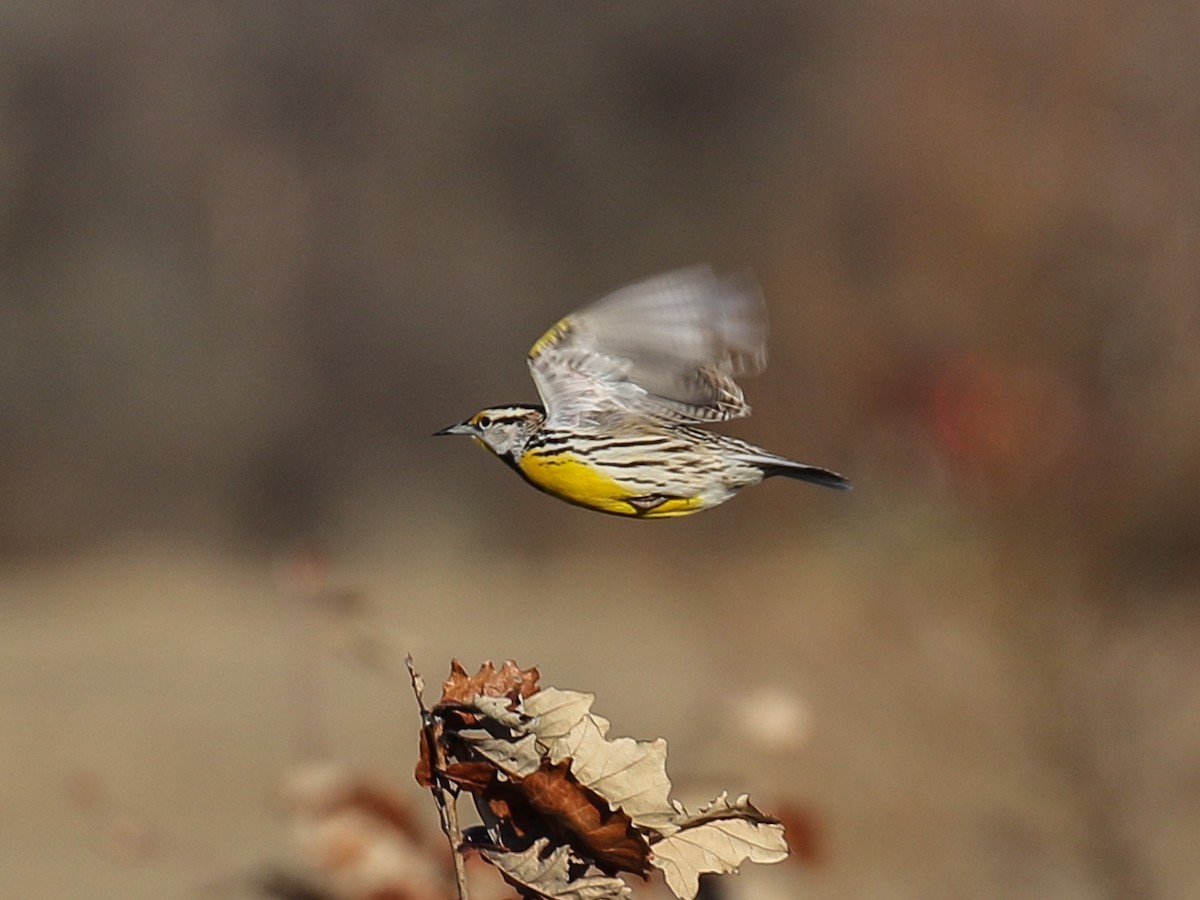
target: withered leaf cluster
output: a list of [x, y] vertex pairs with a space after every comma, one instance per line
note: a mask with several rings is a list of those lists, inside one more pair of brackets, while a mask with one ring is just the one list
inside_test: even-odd
[[540, 686], [537, 668], [521, 669], [510, 660], [497, 670], [489, 661], [473, 677], [455, 660], [439, 701], [427, 712], [416, 776], [421, 785], [471, 794], [484, 825], [467, 833], [464, 850], [478, 850], [523, 897], [557, 900], [595, 900], [628, 896], [631, 888], [618, 876], [625, 872], [646, 878], [657, 867], [674, 894], [687, 900], [696, 896], [700, 874], [733, 872], [744, 862], [778, 862], [789, 854], [780, 822], [756, 809], [745, 796], [731, 800], [724, 794], [692, 814], [670, 798], [671, 785], [666, 773], [666, 742], [607, 737], [610, 722], [590, 712], [595, 695]]

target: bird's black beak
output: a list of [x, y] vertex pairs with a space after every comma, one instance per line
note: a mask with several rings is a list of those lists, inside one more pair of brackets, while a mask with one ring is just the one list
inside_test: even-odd
[[433, 436], [456, 435], [473, 435], [477, 433], [477, 428], [469, 423], [464, 422], [446, 427], [434, 433]]

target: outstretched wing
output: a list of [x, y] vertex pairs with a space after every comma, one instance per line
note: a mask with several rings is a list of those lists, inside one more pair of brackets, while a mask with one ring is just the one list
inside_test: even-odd
[[567, 427], [600, 420], [615, 413], [644, 415], [675, 422], [716, 422], [747, 415], [751, 412], [734, 377], [759, 372], [765, 367], [766, 316], [761, 293], [749, 274], [718, 277], [708, 266], [697, 266], [668, 273], [625, 287], [560, 320], [535, 343], [529, 354], [529, 365], [551, 425]]

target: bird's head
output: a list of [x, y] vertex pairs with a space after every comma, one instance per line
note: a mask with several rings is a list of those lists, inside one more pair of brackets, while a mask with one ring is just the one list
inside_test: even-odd
[[471, 436], [479, 444], [501, 458], [512, 460], [518, 456], [530, 436], [541, 426], [545, 419], [545, 412], [542, 407], [533, 405], [516, 405], [483, 409], [464, 422], [439, 430], [434, 436], [457, 434]]

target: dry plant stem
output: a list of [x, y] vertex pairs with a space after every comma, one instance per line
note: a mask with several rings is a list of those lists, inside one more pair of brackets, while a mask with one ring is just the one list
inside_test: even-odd
[[442, 740], [442, 725], [425, 707], [422, 696], [422, 680], [415, 670], [411, 655], [406, 658], [406, 664], [422, 720], [422, 729], [431, 754], [431, 768], [436, 787], [432, 790], [438, 807], [442, 830], [450, 843], [459, 900], [469, 900], [465, 868], [465, 859], [461, 849], [463, 838], [457, 814], [457, 791], [450, 788], [442, 774], [448, 764]]
[[443, 814], [443, 829], [450, 843], [453, 857], [459, 900], [469, 900], [465, 868], [465, 859], [461, 849], [463, 838], [457, 815], [457, 792], [448, 789], [442, 775], [447, 762], [441, 740], [441, 730], [440, 723], [432, 722], [427, 728], [428, 738], [434, 751], [434, 775], [438, 784], [436, 791], [438, 804]]

